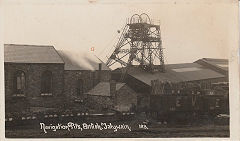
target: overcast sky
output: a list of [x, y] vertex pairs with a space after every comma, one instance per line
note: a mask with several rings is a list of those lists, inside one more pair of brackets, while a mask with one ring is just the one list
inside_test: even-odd
[[[188, 2], [180, 0], [175, 2], [163, 0], [158, 2], [151, 3], [145, 0], [140, 2], [117, 2], [99, 1], [91, 0], [91, 4], [86, 0], [41, 0], [32, 1], [28, 0], [10, 0], [5, 2], [4, 11], [4, 43], [46, 45], [54, 45], [56, 49], [73, 49], [80, 52], [94, 53], [106, 62], [106, 55], [109, 55], [111, 50], [116, 43], [120, 34], [117, 33], [117, 30], [121, 30], [126, 24], [126, 19], [135, 14], [147, 13], [155, 22], [160, 21], [164, 52], [166, 63], [181, 63], [192, 62], [204, 57], [215, 58], [228, 58], [228, 48], [233, 45], [230, 41], [236, 32], [233, 27], [237, 24], [236, 19], [237, 4], [233, 1], [228, 3], [224, 2], [219, 3], [199, 2], [197, 3], [192, 1]], [[95, 48], [94, 52], [89, 51], [91, 47]]]

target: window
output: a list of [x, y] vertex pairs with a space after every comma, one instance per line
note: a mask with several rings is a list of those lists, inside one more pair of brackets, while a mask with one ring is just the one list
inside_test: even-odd
[[78, 80], [77, 81], [77, 94], [79, 95], [83, 94], [83, 81], [84, 80], [80, 79]]
[[41, 95], [43, 96], [52, 95], [52, 72], [48, 71], [44, 71], [46, 72], [43, 72], [42, 76], [41, 85]]
[[14, 79], [14, 83], [15, 91], [14, 96], [24, 96], [25, 94], [26, 83], [25, 78], [25, 73], [22, 71], [18, 70], [15, 75]]

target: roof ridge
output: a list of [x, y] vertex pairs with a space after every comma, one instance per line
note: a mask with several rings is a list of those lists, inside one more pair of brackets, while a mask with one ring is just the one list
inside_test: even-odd
[[5, 46], [6, 45], [10, 45], [19, 46], [32, 47], [53, 47], [54, 49], [54, 46], [52, 45], [36, 45], [24, 44], [4, 44], [4, 48]]
[[[201, 58], [204, 60], [209, 60], [222, 61], [228, 61], [228, 59], [220, 58]], [[200, 58], [199, 60], [201, 60]]]

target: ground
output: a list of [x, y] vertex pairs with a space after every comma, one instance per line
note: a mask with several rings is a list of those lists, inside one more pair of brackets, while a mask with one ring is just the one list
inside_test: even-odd
[[[127, 122], [119, 121], [117, 122], [110, 122], [114, 125], [118, 125], [123, 124], [131, 126], [131, 131], [127, 130], [119, 130], [115, 132], [112, 130], [98, 130], [94, 129], [84, 130], [80, 130], [74, 129], [69, 131], [67, 130], [56, 130], [58, 131], [47, 130], [46, 134], [41, 128], [40, 130], [40, 125], [33, 127], [34, 126], [22, 127], [18, 127], [10, 129], [6, 129], [6, 138], [35, 138], [33, 137], [41, 138], [46, 138], [44, 137], [53, 138], [59, 138], [63, 137], [67, 138], [76, 137], [82, 138], [80, 137], [91, 138], [99, 137], [106, 138], [106, 137], [113, 138], [140, 138], [144, 137], [147, 138], [151, 138], [186, 137], [229, 137], [229, 126], [227, 125], [204, 124], [200, 125], [190, 125], [170, 124], [172, 125], [162, 123], [158, 123], [150, 124], [146, 125], [148, 129], [139, 128], [139, 121], [129, 121]], [[77, 123], [80, 124], [82, 123]]]

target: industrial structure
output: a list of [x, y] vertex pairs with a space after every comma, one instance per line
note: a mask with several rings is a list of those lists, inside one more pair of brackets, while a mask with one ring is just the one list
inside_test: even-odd
[[124, 67], [126, 67], [125, 72], [122, 73], [121, 80], [123, 80], [126, 74], [129, 67], [133, 65], [137, 65], [144, 70], [153, 72], [158, 71], [164, 72], [165, 71], [164, 62], [163, 50], [162, 45], [160, 25], [156, 25], [152, 23], [152, 21], [147, 14], [143, 13], [141, 15], [135, 14], [128, 21], [123, 30], [119, 39], [115, 47], [115, 49], [111, 56], [108, 59], [106, 63], [108, 67], [109, 66], [110, 66], [117, 62], [121, 64]]
[[[130, 18], [122, 31], [119, 39], [111, 55], [108, 59], [106, 63], [109, 67], [116, 63], [118, 63], [122, 66], [113, 71], [113, 78], [118, 81], [126, 82], [130, 80], [128, 79], [134, 78], [141, 81], [150, 86], [151, 84], [151, 80], [158, 79], [162, 81], [178, 82], [182, 81], [184, 82], [213, 80], [216, 81], [228, 81], [228, 63], [227, 59], [216, 59], [206, 58], [200, 59], [192, 63], [173, 64], [169, 64], [165, 65], [164, 60], [163, 49], [162, 45], [160, 25], [155, 25], [146, 13], [141, 14], [135, 14]], [[120, 76], [114, 75], [118, 73], [122, 74]], [[135, 82], [130, 84], [136, 84]]]

